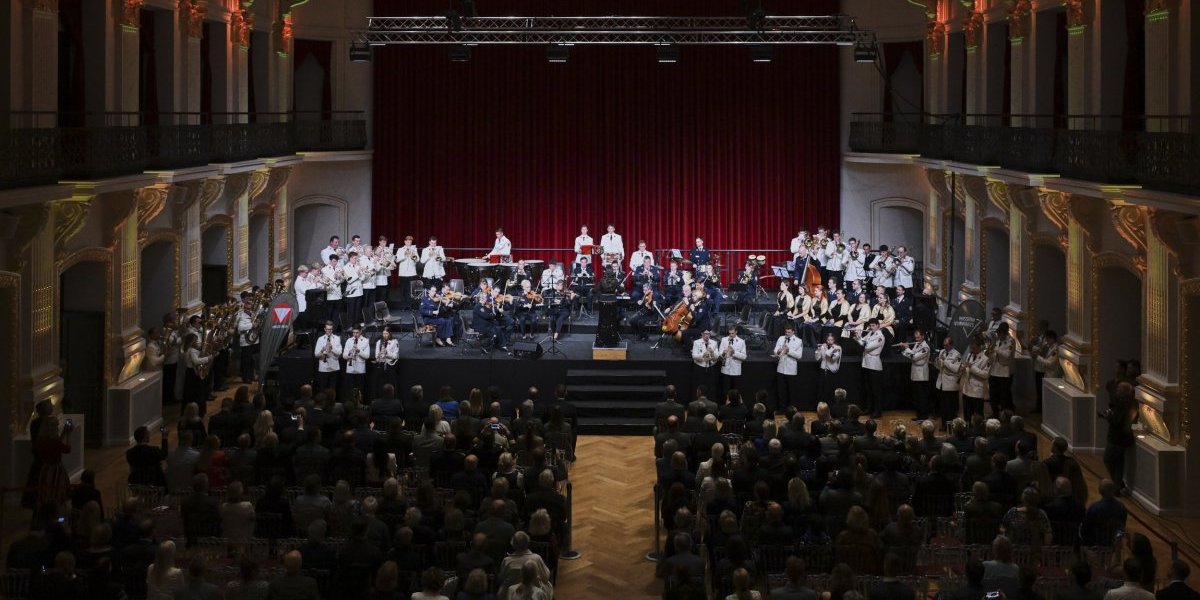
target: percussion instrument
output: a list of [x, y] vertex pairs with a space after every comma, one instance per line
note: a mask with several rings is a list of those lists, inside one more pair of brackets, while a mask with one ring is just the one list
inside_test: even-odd
[[455, 263], [458, 277], [463, 280], [466, 289], [473, 290], [479, 285], [481, 275], [479, 268], [488, 264], [484, 261], [477, 259], [457, 259]]
[[505, 256], [492, 254], [487, 256], [487, 261], [492, 264], [500, 264], [503, 259], [508, 259]]
[[541, 277], [547, 266], [546, 261], [535, 259], [526, 259], [525, 263], [529, 270], [531, 278], [535, 286], [541, 281]]
[[590, 255], [596, 253], [597, 246], [590, 244], [581, 244], [579, 254], [584, 255]]

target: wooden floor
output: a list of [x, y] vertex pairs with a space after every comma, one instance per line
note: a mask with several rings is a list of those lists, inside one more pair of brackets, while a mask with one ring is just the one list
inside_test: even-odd
[[[652, 491], [654, 472], [651, 438], [637, 436], [584, 436], [579, 439], [576, 462], [571, 471], [575, 525], [572, 546], [583, 554], [579, 560], [559, 562], [561, 570], [556, 590], [561, 598], [610, 600], [614, 591], [620, 591], [623, 600], [660, 597], [660, 586], [654, 577], [654, 563], [643, 558], [654, 546], [654, 525]], [[1171, 544], [1177, 544], [1181, 556], [1193, 566], [1192, 585], [1200, 583], [1200, 518], [1159, 518], [1148, 513], [1134, 502], [1126, 500], [1130, 513], [1129, 530], [1146, 534], [1153, 542], [1160, 566], [1159, 578], [1163, 578], [1171, 556]], [[107, 504], [114, 502], [128, 472], [123, 457], [124, 447], [89, 449], [86, 463], [95, 471]], [[3, 515], [3, 550], [28, 527], [28, 512], [9, 508]], [[1094, 501], [1098, 482], [1106, 473], [1099, 455], [1080, 456]], [[907, 420], [910, 413], [886, 414], [881, 421], [888, 428], [893, 419]], [[1040, 447], [1047, 454], [1050, 441], [1043, 436]], [[1029, 419], [1030, 427], [1036, 427], [1036, 419]]]

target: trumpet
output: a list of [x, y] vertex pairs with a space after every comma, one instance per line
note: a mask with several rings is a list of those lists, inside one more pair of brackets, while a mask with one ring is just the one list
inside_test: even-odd
[[837, 243], [836, 248], [836, 252], [840, 253], [844, 252], [846, 247], [844, 243]]
[[447, 257], [443, 255], [438, 255], [435, 260], [440, 263], [451, 262], [457, 259], [451, 257]]
[[857, 260], [859, 255], [859, 251], [856, 249], [850, 251], [850, 256], [852, 260]]
[[805, 237], [803, 244], [807, 249], [812, 250], [817, 244], [816, 237]]

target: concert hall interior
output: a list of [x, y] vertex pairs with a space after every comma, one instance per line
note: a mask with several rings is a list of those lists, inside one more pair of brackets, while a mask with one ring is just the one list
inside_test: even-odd
[[1200, 12], [1184, 0], [8, 0], [0, 21], [0, 349], [0, 598], [39, 600], [71, 594], [154, 600], [311, 600], [673, 598], [849, 600], [1195, 600], [1200, 568], [1200, 443], [1191, 439], [1200, 353], [1200, 132], [1191, 131], [1200, 103]]

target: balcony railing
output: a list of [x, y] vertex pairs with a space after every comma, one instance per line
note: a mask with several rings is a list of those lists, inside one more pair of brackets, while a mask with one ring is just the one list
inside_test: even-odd
[[10, 112], [5, 129], [0, 129], [0, 189], [50, 184], [63, 180], [91, 180], [133, 174], [148, 170], [173, 170], [215, 163], [240, 162], [259, 158], [284, 156], [303, 151], [359, 150], [366, 147], [366, 125], [360, 111], [261, 113], [159, 113], [151, 119], [140, 113], [107, 113], [63, 114], [51, 112]]
[[853, 152], [912, 154], [979, 165], [993, 165], [1019, 171], [1048, 174], [1108, 184], [1139, 184], [1149, 189], [1200, 195], [1200, 136], [1187, 116], [1147, 116], [1129, 117], [1094, 115], [1002, 115], [992, 114], [930, 115], [855, 113], [852, 118], [849, 145]]

